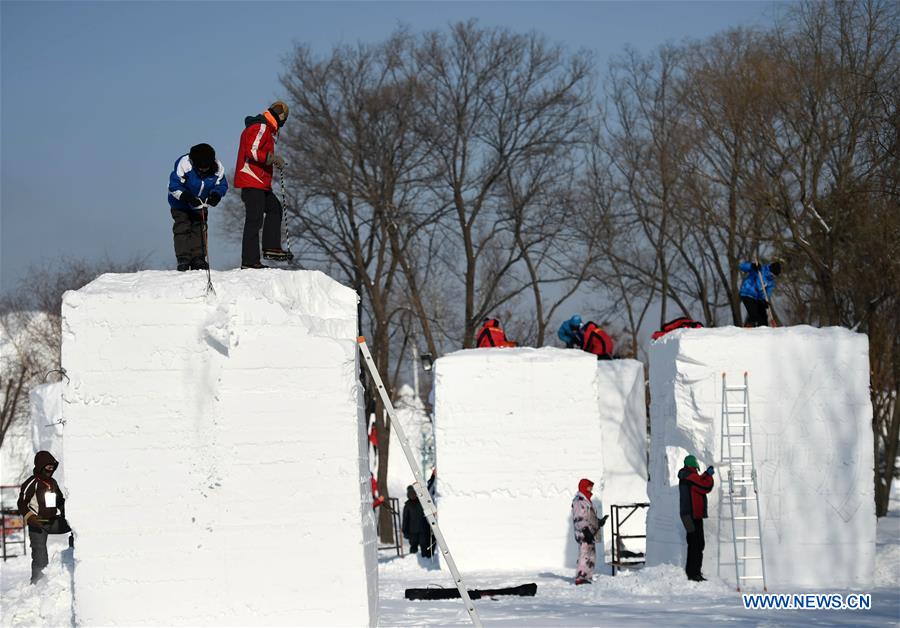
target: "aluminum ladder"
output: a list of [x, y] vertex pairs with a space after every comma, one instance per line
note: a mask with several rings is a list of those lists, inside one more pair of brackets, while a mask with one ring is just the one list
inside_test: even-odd
[[441, 552], [454, 579], [456, 586], [465, 605], [470, 618], [474, 626], [481, 628], [482, 622], [454, 561], [438, 524], [436, 517], [437, 510], [418, 467], [417, 462], [408, 442], [400, 421], [396, 419], [396, 413], [367, 345], [364, 337], [360, 336], [358, 340], [358, 346], [370, 375], [391, 421], [391, 425], [405, 454], [408, 463], [414, 475], [415, 481], [413, 485]]
[[[763, 591], [767, 591], [763, 541], [759, 502], [758, 480], [754, 462], [749, 395], [748, 373], [744, 372], [742, 385], [728, 385], [726, 375], [723, 371], [722, 380], [720, 451], [723, 455], [722, 466], [727, 469], [727, 492], [723, 489], [719, 492], [723, 501], [727, 501], [731, 523], [736, 589], [740, 592], [746, 582], [757, 580], [762, 581]], [[725, 503], [720, 502], [720, 522]], [[721, 540], [722, 530], [720, 525], [719, 536]]]

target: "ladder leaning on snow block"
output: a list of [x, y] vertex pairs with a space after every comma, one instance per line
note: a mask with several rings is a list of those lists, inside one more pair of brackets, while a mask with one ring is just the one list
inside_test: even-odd
[[[741, 591], [745, 581], [762, 580], [763, 590], [767, 591], [757, 476], [754, 464], [749, 396], [748, 375], [745, 371], [743, 385], [728, 386], [726, 379], [726, 373], [722, 374], [721, 425], [721, 444], [722, 466], [727, 469], [727, 492], [720, 482], [719, 529], [719, 539], [723, 538], [721, 522], [724, 508], [723, 500], [727, 500], [731, 523], [735, 576], [737, 591]], [[747, 570], [759, 564], [759, 570]]]
[[395, 410], [384, 386], [364, 337], [360, 336], [358, 340], [358, 345], [369, 373], [373, 380], [390, 419], [393, 428], [415, 478], [414, 488], [442, 554], [450, 570], [473, 625], [480, 628], [482, 624], [480, 618], [453, 559], [436, 519], [436, 508], [422, 476], [418, 468], [416, 460], [407, 440], [400, 421], [396, 419]]

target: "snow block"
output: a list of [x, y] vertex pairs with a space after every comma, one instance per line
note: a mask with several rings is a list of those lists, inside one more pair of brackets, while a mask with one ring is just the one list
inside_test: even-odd
[[[752, 438], [758, 484], [768, 590], [807, 587], [823, 590], [870, 586], [873, 578], [876, 530], [872, 478], [874, 463], [867, 336], [841, 328], [798, 327], [742, 329], [733, 327], [676, 331], [653, 343], [650, 352], [651, 411], [650, 510], [648, 517], [647, 564], [684, 564], [686, 553], [685, 533], [679, 517], [677, 473], [688, 453], [696, 455], [703, 469], [726, 457], [721, 442], [722, 373], [726, 373], [728, 386], [742, 385], [745, 370], [748, 374]], [[735, 581], [731, 521], [720, 491], [727, 490], [728, 468], [724, 462], [716, 468], [716, 486], [709, 495], [704, 572]]]
[[318, 272], [272, 270], [212, 272], [216, 294], [205, 295], [206, 273], [149, 272], [102, 276], [78, 291], [63, 295], [63, 364], [70, 378], [64, 393], [66, 429], [63, 458], [69, 492], [67, 515], [76, 534], [75, 622], [80, 625], [376, 625], [377, 577], [376, 542], [366, 457], [366, 439], [358, 381], [356, 293]]
[[[604, 455], [605, 425], [615, 424], [608, 437], [613, 448], [635, 436], [616, 414], [626, 408], [639, 369], [629, 363], [599, 365], [595, 357], [584, 352], [551, 348], [490, 349], [463, 350], [438, 359], [435, 366], [435, 418], [439, 521], [460, 569], [514, 569], [574, 567], [578, 552], [573, 537], [570, 508], [580, 478], [587, 477], [595, 481], [595, 506], [605, 512]], [[615, 454], [614, 460], [641, 467], [645, 441], [637, 436], [639, 452]], [[603, 414], [597, 404], [608, 404]]]
[[[34, 387], [29, 393], [31, 417], [32, 440], [34, 453], [41, 451], [50, 451], [58, 460], [63, 451], [63, 440], [65, 420], [63, 416], [63, 402], [62, 395], [64, 387], [64, 382], [53, 382]], [[65, 466], [61, 464], [53, 476], [64, 491], [66, 490], [65, 475]]]
[[[646, 396], [646, 382], [643, 363], [636, 360], [597, 360], [598, 405], [602, 436], [602, 454], [603, 478], [602, 499], [605, 515], [610, 513], [609, 507], [614, 504], [623, 505], [648, 502], [647, 483], [647, 454], [648, 450]], [[620, 528], [623, 535], [645, 535], [647, 509], [637, 509]], [[627, 539], [623, 541], [625, 549], [636, 552], [645, 552], [644, 539]], [[608, 526], [603, 532], [606, 548], [610, 550], [611, 538]], [[621, 511], [622, 518], [628, 514]]]

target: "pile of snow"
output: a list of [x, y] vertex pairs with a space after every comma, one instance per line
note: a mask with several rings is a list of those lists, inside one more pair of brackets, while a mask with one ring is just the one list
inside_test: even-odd
[[[876, 531], [872, 481], [873, 455], [867, 336], [840, 328], [803, 327], [742, 329], [734, 327], [676, 331], [651, 345], [650, 360], [651, 403], [650, 513], [648, 519], [648, 565], [685, 563], [684, 529], [679, 519], [677, 474], [687, 453], [695, 454], [704, 466], [726, 458], [721, 442], [722, 373], [730, 386], [742, 384], [744, 372], [748, 372], [754, 455], [758, 482], [768, 588], [809, 587], [864, 587], [872, 584]], [[720, 493], [727, 484], [728, 467], [722, 464], [715, 475], [717, 486], [709, 496], [704, 571], [735, 581], [731, 523]], [[740, 401], [729, 393], [729, 402]]]
[[601, 448], [601, 424], [598, 417], [597, 364], [595, 356], [578, 351], [549, 348], [489, 349], [456, 351], [435, 361], [435, 416], [439, 522], [460, 568], [543, 568], [573, 565], [577, 554], [571, 527], [570, 506], [580, 478], [587, 477], [595, 482], [598, 503], [602, 498], [603, 466]]
[[[603, 500], [605, 512], [609, 514], [609, 505], [647, 504], [647, 454], [648, 448], [647, 431], [646, 390], [643, 364], [636, 360], [623, 359], [607, 361], [597, 361], [597, 380], [599, 415], [602, 434]], [[641, 508], [634, 511], [621, 526], [621, 534], [626, 535], [645, 535], [647, 508]], [[622, 542], [624, 548], [634, 552], [643, 552], [645, 548], [644, 539], [627, 539]], [[605, 534], [606, 548], [610, 546], [610, 534]], [[629, 511], [623, 509], [619, 517], [627, 517]]]
[[205, 295], [205, 273], [148, 272], [102, 276], [79, 291], [66, 293], [63, 306], [63, 364], [70, 378], [65, 391], [66, 436], [63, 461], [69, 492], [67, 515], [76, 532], [75, 611], [78, 625], [141, 624], [170, 625], [259, 625], [268, 624], [371, 625], [377, 621], [377, 570], [374, 528], [358, 382], [356, 294], [318, 272], [267, 270], [212, 273], [216, 294]]

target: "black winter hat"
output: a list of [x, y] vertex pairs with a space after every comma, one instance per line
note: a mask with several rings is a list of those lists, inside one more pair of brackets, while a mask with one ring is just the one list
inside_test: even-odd
[[192, 163], [196, 168], [205, 170], [214, 168], [216, 164], [216, 158], [214, 148], [206, 143], [202, 143], [191, 147], [189, 157]]

